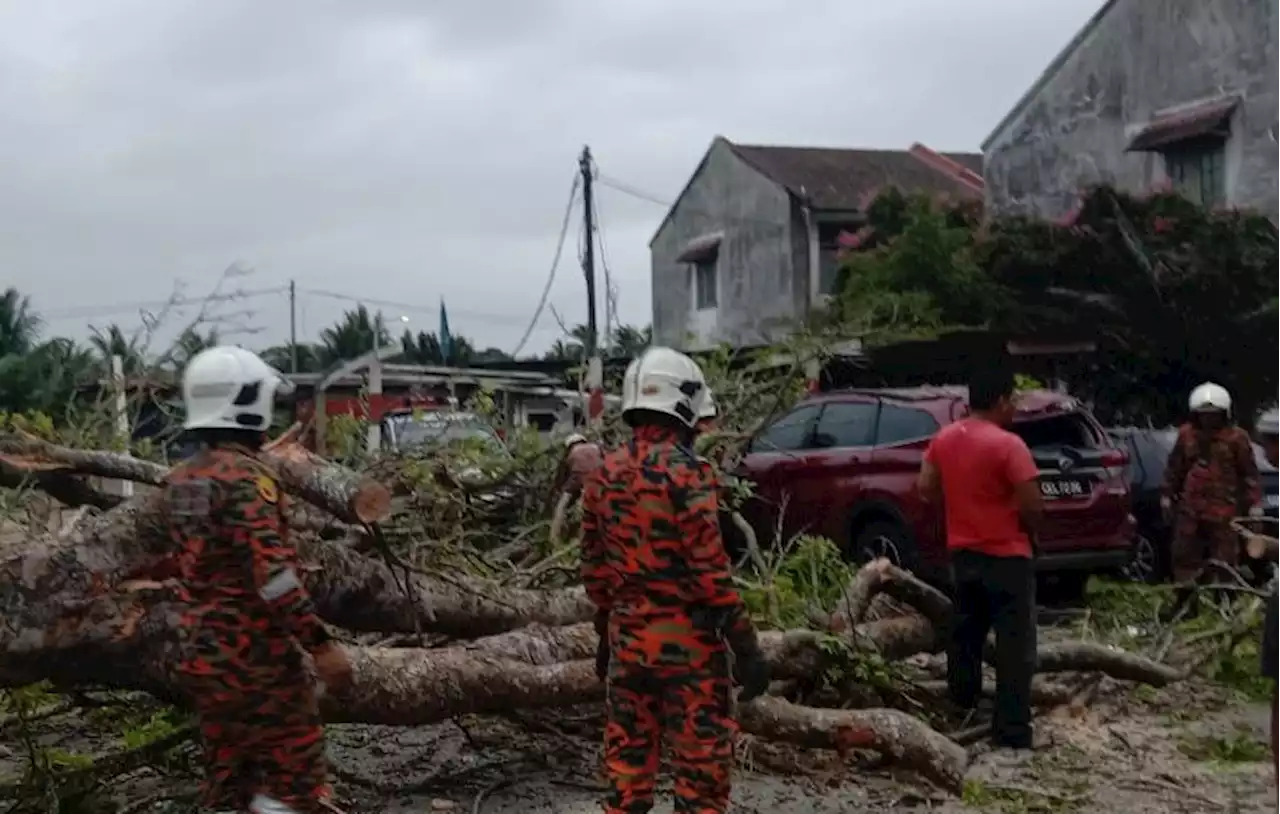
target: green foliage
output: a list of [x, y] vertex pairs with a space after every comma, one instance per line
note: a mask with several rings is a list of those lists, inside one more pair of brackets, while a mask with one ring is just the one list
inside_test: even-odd
[[345, 413], [325, 417], [325, 447], [328, 457], [343, 462], [355, 462], [363, 459], [366, 453], [367, 439], [366, 430], [367, 422], [353, 414]]
[[766, 560], [766, 573], [756, 573], [745, 579], [741, 594], [751, 613], [770, 626], [784, 629], [807, 625], [809, 609], [832, 609], [841, 596], [853, 574], [853, 568], [844, 561], [837, 546], [826, 538], [804, 535], [795, 539], [790, 548], [778, 553], [776, 549], [762, 553]]
[[1095, 403], [1103, 421], [1170, 421], [1182, 415], [1186, 392], [1203, 380], [1216, 380], [1233, 391], [1243, 416], [1272, 401], [1277, 387], [1277, 238], [1275, 226], [1263, 215], [1201, 207], [1172, 192], [1139, 197], [1103, 187], [1085, 190], [1073, 215], [1056, 223], [1025, 217], [1003, 217], [980, 223], [971, 203], [939, 204], [890, 190], [868, 205], [868, 224], [850, 243], [833, 311], [869, 345], [905, 338], [930, 337], [959, 326], [980, 326], [1003, 332], [1101, 339], [1099, 354], [1067, 372], [1074, 393]]
[[1179, 751], [1196, 761], [1227, 764], [1263, 762], [1271, 758], [1270, 750], [1266, 744], [1258, 740], [1249, 728], [1245, 726], [1227, 736], [1214, 736], [1208, 735], [1188, 736], [1181, 739], [1178, 744]]
[[946, 329], [986, 326], [1010, 305], [1007, 291], [986, 275], [974, 256], [975, 235], [972, 225], [925, 196], [904, 197], [896, 191], [883, 195], [869, 207], [868, 219], [873, 235], [893, 236], [876, 246], [848, 254], [838, 278], [835, 308], [841, 320], [867, 339], [869, 344], [933, 336]]

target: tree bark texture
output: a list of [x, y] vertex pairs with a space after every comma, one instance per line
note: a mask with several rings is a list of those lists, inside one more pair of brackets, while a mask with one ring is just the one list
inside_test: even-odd
[[[379, 522], [390, 513], [391, 495], [386, 487], [358, 473], [317, 456], [295, 442], [267, 445], [260, 453], [261, 459], [278, 474], [284, 490], [327, 511], [344, 522], [358, 524]], [[115, 452], [71, 449], [25, 435], [6, 434], [0, 437], [0, 463], [10, 479], [18, 472], [38, 477], [43, 474], [88, 475], [131, 481], [155, 486], [161, 484], [169, 469], [161, 465]], [[93, 505], [102, 505], [101, 501], [83, 500]]]

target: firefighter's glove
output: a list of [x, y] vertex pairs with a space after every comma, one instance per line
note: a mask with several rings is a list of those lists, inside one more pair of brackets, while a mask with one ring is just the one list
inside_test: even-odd
[[593, 622], [598, 638], [595, 663], [595, 671], [598, 679], [603, 681], [607, 678], [610, 660], [610, 649], [608, 631], [608, 613], [598, 611]]

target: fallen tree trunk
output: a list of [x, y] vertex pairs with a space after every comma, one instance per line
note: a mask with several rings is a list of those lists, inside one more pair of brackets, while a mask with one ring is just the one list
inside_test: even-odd
[[845, 630], [861, 624], [875, 597], [881, 592], [915, 609], [931, 622], [940, 633], [945, 633], [950, 624], [953, 607], [951, 601], [945, 594], [906, 571], [893, 565], [888, 559], [881, 558], [866, 564], [857, 572], [844, 593], [844, 598], [828, 621], [827, 628], [833, 631]]
[[[316, 456], [295, 442], [268, 445], [261, 452], [261, 459], [278, 474], [284, 490], [320, 507], [347, 523], [368, 524], [380, 521], [389, 514], [391, 505], [390, 492], [383, 486], [351, 470]], [[154, 486], [162, 483], [169, 470], [163, 465], [114, 452], [71, 449], [26, 435], [8, 434], [0, 437], [0, 463], [13, 472], [27, 473], [37, 477], [42, 473], [79, 474], [131, 481]]]
[[333, 463], [311, 452], [295, 441], [270, 446], [262, 451], [262, 459], [280, 474], [282, 483], [295, 490], [298, 496], [326, 509], [340, 519], [348, 523], [369, 524], [381, 521], [391, 513], [391, 493], [386, 487], [350, 469]]
[[787, 742], [806, 747], [834, 749], [841, 752], [857, 749], [873, 751], [892, 760], [895, 764], [911, 769], [952, 793], [960, 793], [967, 764], [966, 750], [918, 719], [901, 711], [886, 709], [851, 710], [823, 709], [798, 706], [776, 698], [760, 698], [738, 708], [738, 719], [743, 730], [774, 740]]
[[0, 454], [0, 488], [15, 489], [36, 488], [69, 508], [76, 508], [87, 505], [104, 510], [113, 508], [125, 500], [122, 496], [109, 494], [91, 486], [84, 478], [58, 471], [34, 471], [13, 466]]
[[[500, 713], [514, 709], [565, 706], [602, 700], [605, 690], [589, 659], [536, 665], [511, 659], [514, 655], [542, 661], [541, 646], [556, 647], [543, 630], [504, 635], [499, 640], [439, 649], [348, 648], [353, 668], [353, 685], [345, 692], [322, 699], [326, 721], [407, 726], [435, 723], [466, 714]], [[146, 602], [147, 593], [113, 594], [85, 602], [38, 635], [0, 635], [6, 657], [0, 665], [0, 686], [13, 687], [48, 679], [59, 690], [88, 685], [127, 690], [143, 690], [175, 703], [184, 702], [180, 684], [168, 670], [175, 660], [179, 620], [176, 607], [166, 602]], [[873, 750], [954, 791], [964, 766], [962, 750], [909, 715], [888, 710], [841, 711], [806, 708], [771, 699], [759, 699], [738, 710], [742, 728], [763, 738], [843, 750], [855, 748]], [[787, 656], [791, 648], [804, 646], [799, 638], [774, 649], [775, 654]], [[579, 647], [577, 632], [570, 646]]]
[[389, 564], [337, 542], [305, 538], [299, 541], [300, 555], [310, 567], [305, 580], [320, 613], [329, 621], [355, 631], [396, 633], [433, 632], [464, 639], [494, 634], [534, 624], [560, 626], [590, 619], [596, 610], [581, 587], [547, 590], [501, 588], [475, 583], [467, 579], [428, 575]]

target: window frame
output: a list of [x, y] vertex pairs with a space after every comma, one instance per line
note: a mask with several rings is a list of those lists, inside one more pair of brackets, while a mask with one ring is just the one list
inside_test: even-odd
[[[692, 283], [692, 302], [694, 311], [708, 311], [718, 309], [719, 300], [718, 295], [718, 262], [719, 256], [718, 252], [706, 257], [700, 258], [690, 263], [690, 272]], [[709, 278], [710, 286], [706, 286], [704, 277]], [[707, 296], [709, 290], [710, 296]]]
[[[769, 454], [790, 454], [804, 451], [810, 448], [813, 434], [824, 405], [801, 403], [769, 424], [753, 437], [747, 450], [748, 454], [764, 453]], [[771, 430], [784, 420], [804, 411], [812, 411], [812, 416], [805, 422], [807, 426], [799, 445], [794, 448], [784, 449], [774, 445], [766, 447], [760, 445]]]
[[[824, 401], [820, 414], [814, 424], [810, 440], [811, 448], [822, 450], [851, 449], [864, 449], [873, 447], [878, 430], [881, 406], [880, 399], [870, 399], [866, 400], [856, 399]], [[818, 445], [816, 441], [823, 419], [830, 408], [856, 407], [868, 409], [870, 413], [868, 435], [862, 444], [847, 444], [839, 443], [831, 445]]]
[[[1160, 151], [1164, 164], [1165, 174], [1175, 191], [1192, 201], [1207, 207], [1215, 207], [1227, 203], [1226, 176], [1226, 140], [1215, 136], [1207, 136], [1198, 138], [1176, 141], [1162, 147]], [[1194, 177], [1189, 173], [1189, 169], [1194, 169]]]
[[[942, 426], [936, 417], [928, 410], [921, 407], [911, 406], [882, 401], [877, 419], [873, 444], [878, 448], [884, 447], [889, 448], [916, 443], [931, 438], [941, 430]], [[933, 424], [933, 429], [925, 435], [906, 436], [890, 441], [881, 440], [881, 427], [887, 410], [895, 410], [908, 413], [917, 413], [926, 417]]]

